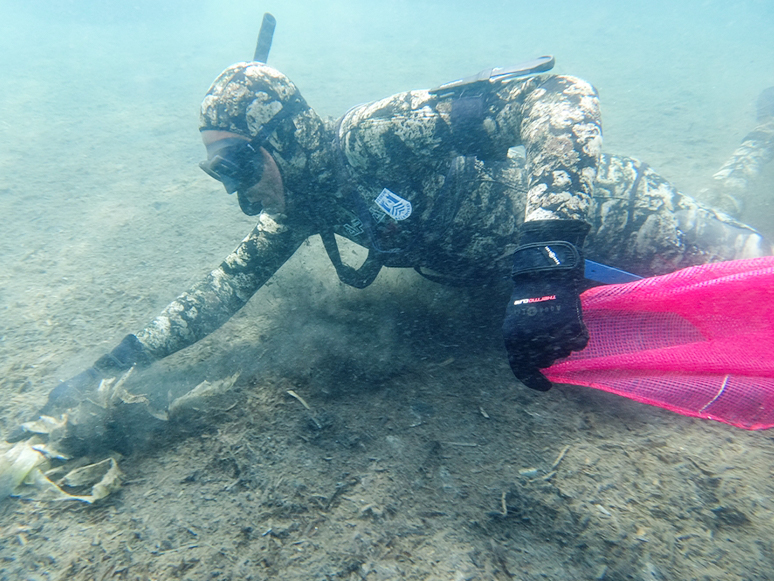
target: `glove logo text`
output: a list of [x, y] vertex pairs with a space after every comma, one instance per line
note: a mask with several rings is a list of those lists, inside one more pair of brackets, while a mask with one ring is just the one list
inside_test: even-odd
[[514, 306], [525, 304], [535, 303], [547, 301], [554, 300], [556, 299], [556, 295], [546, 295], [546, 296], [530, 298], [518, 299], [513, 302]]

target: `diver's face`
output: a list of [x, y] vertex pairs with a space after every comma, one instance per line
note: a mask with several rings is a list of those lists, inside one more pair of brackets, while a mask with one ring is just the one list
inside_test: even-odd
[[281, 213], [285, 211], [284, 187], [279, 169], [272, 157], [263, 147], [254, 148], [248, 138], [228, 131], [209, 130], [200, 132], [208, 153], [208, 160], [200, 164], [203, 170], [223, 183], [228, 193], [239, 192], [240, 204], [244, 207], [244, 200], [248, 201], [252, 207], [272, 213]]

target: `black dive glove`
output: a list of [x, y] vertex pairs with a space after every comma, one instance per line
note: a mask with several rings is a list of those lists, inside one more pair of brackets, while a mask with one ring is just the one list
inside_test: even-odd
[[61, 383], [50, 392], [46, 405], [41, 409], [41, 414], [50, 415], [46, 412], [72, 407], [79, 404], [83, 398], [83, 394], [97, 388], [102, 379], [118, 376], [135, 365], [146, 366], [150, 364], [150, 359], [135, 335], [129, 333], [118, 346], [98, 359], [91, 367], [70, 379]]
[[588, 331], [583, 323], [579, 293], [584, 274], [584, 263], [580, 250], [590, 226], [581, 220], [545, 220], [528, 222], [523, 225], [514, 258], [512, 274], [514, 289], [506, 310], [503, 326], [503, 334], [511, 368], [516, 378], [532, 389], [546, 392], [552, 385], [539, 370], [549, 367], [557, 360], [585, 347], [588, 341]]
[[[69, 427], [70, 435], [83, 441], [104, 431], [104, 426], [96, 424], [104, 423], [105, 418], [101, 418], [91, 410], [96, 406], [89, 405], [89, 395], [96, 391], [102, 379], [119, 376], [133, 366], [148, 366], [152, 361], [135, 335], [130, 334], [125, 337], [117, 347], [97, 360], [93, 366], [55, 387], [49, 395], [46, 403], [39, 411], [35, 419], [41, 415], [58, 416], [67, 411], [71, 416], [74, 411], [81, 420], [71, 421]], [[24, 428], [18, 427], [8, 436], [7, 441], [14, 442], [30, 436]], [[89, 414], [81, 413], [87, 405], [90, 409]], [[86, 415], [93, 420], [89, 421], [82, 420]]]

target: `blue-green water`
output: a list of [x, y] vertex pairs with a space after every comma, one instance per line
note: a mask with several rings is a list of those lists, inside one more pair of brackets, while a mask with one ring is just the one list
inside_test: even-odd
[[[0, 506], [0, 578], [15, 579], [227, 579], [485, 579], [512, 578], [685, 579], [774, 579], [770, 437], [677, 416], [601, 394], [559, 388], [546, 395], [516, 393], [496, 349], [465, 349], [465, 327], [435, 340], [442, 346], [419, 353], [405, 337], [406, 324], [442, 328], [449, 312], [475, 329], [466, 298], [399, 275], [381, 282], [363, 298], [339, 287], [325, 258], [314, 245], [302, 251], [227, 327], [162, 368], [159, 378], [178, 390], [240, 369], [256, 377], [244, 413], [214, 417], [208, 438], [171, 436], [168, 447], [130, 457], [122, 464], [130, 483], [104, 507], [76, 510], [15, 500]], [[552, 53], [559, 72], [581, 76], [596, 85], [602, 101], [606, 151], [640, 157], [691, 195], [697, 194], [754, 123], [755, 98], [774, 81], [774, 6], [769, 2], [455, 2], [423, 1], [149, 2], [6, 0], [0, 6], [0, 395], [0, 428], [4, 434], [41, 404], [52, 386], [87, 366], [126, 333], [142, 327], [177, 294], [217, 264], [253, 225], [196, 165], [204, 154], [197, 131], [199, 101], [222, 68], [251, 56], [263, 12], [271, 11], [279, 21], [269, 63], [288, 74], [318, 113], [336, 117], [355, 104]], [[381, 389], [349, 389], [323, 362], [344, 359], [372, 383], [367, 371], [391, 377]], [[284, 396], [287, 388], [301, 392], [321, 415], [330, 414], [335, 436], [315, 436], [299, 403]], [[772, 223], [767, 198], [754, 200], [756, 225]], [[570, 446], [554, 477], [542, 480], [565, 445]], [[321, 352], [310, 361], [298, 356], [298, 343]], [[535, 467], [541, 476], [532, 481], [519, 472]], [[500, 520], [501, 494], [509, 508]]]

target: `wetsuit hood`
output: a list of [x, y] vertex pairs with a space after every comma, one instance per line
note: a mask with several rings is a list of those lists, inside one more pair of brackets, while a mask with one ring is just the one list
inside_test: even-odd
[[211, 86], [202, 103], [200, 113], [200, 131], [211, 130], [229, 131], [252, 139], [259, 138], [266, 149], [272, 155], [280, 170], [287, 191], [310, 194], [315, 190], [329, 190], [335, 179], [330, 145], [331, 136], [321, 118], [308, 106], [295, 85], [286, 75], [263, 63], [253, 61], [234, 64], [221, 73]]

